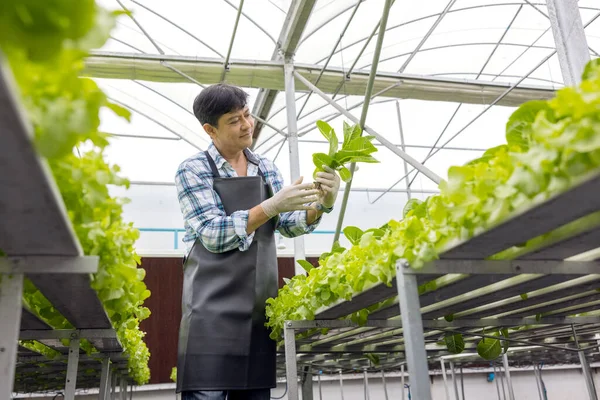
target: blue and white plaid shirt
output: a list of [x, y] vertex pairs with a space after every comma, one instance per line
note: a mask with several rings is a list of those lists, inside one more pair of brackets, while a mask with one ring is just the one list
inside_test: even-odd
[[[204, 151], [184, 161], [179, 167], [175, 179], [179, 202], [183, 217], [186, 234], [183, 240], [189, 252], [195, 240], [199, 238], [207, 250], [216, 253], [220, 253], [235, 249], [242, 251], [247, 250], [253, 242], [254, 232], [248, 235], [246, 231], [249, 214], [248, 210], [234, 212], [230, 216], [226, 215], [222, 202], [213, 188], [213, 176]], [[320, 222], [320, 218], [308, 226], [306, 219], [306, 210], [281, 213], [277, 228], [282, 235], [291, 238], [312, 232]], [[272, 161], [251, 152], [255, 159], [247, 163], [247, 176], [257, 176], [259, 167], [256, 162], [260, 163], [260, 168], [275, 193], [282, 189], [284, 181], [280, 172]], [[219, 172], [222, 177], [236, 177], [237, 174], [231, 165], [224, 159], [212, 142], [207, 150], [214, 161]]]

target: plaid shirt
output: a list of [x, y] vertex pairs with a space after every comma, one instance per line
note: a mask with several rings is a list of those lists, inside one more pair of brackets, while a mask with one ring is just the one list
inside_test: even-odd
[[[200, 239], [207, 250], [216, 253], [220, 253], [236, 249], [243, 251], [247, 250], [253, 242], [254, 232], [248, 235], [246, 231], [249, 215], [249, 210], [237, 211], [227, 217], [222, 202], [213, 188], [213, 176], [204, 151], [184, 161], [179, 167], [175, 179], [179, 202], [184, 220], [184, 225], [186, 232], [184, 239], [188, 253], [196, 239]], [[306, 220], [306, 210], [281, 213], [277, 228], [282, 235], [291, 238], [312, 232], [320, 222], [320, 218], [308, 226]], [[281, 174], [272, 161], [250, 152], [253, 157], [247, 161], [247, 176], [257, 176], [259, 167], [275, 193], [282, 189], [284, 182]], [[236, 177], [237, 174], [231, 165], [224, 159], [212, 142], [207, 149], [222, 177]]]

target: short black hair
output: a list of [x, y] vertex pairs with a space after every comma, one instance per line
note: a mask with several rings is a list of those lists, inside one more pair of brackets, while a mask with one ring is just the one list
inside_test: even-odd
[[195, 98], [193, 105], [193, 113], [202, 125], [207, 123], [217, 128], [219, 118], [223, 115], [232, 111], [243, 109], [247, 104], [248, 94], [240, 88], [224, 83], [220, 83], [208, 87], [201, 91], [199, 95]]

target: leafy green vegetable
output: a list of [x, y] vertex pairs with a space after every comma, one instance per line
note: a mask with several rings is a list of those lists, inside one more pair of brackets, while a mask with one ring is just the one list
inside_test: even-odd
[[[440, 193], [429, 197], [424, 201], [412, 201], [405, 206], [402, 220], [390, 220], [382, 229], [385, 234], [379, 235], [350, 229], [348, 237], [353, 246], [342, 253], [327, 253], [319, 259], [320, 268], [314, 269], [309, 276], [294, 277], [288, 285], [280, 289], [277, 298], [268, 300], [267, 311], [268, 325], [272, 330], [271, 337], [276, 340], [281, 337], [283, 323], [287, 320], [312, 319], [319, 308], [329, 306], [339, 299], [350, 300], [355, 295], [379, 283], [390, 285], [395, 273], [395, 261], [402, 258], [416, 269], [437, 258], [440, 253], [493, 227], [510, 217], [519, 213], [566, 190], [590, 176], [600, 173], [600, 61], [591, 61], [586, 68], [583, 81], [578, 87], [569, 87], [559, 90], [552, 100], [525, 103], [513, 113], [506, 126], [506, 144], [489, 149], [483, 156], [464, 165], [449, 167], [447, 179], [439, 184]], [[507, 340], [497, 339], [484, 339], [478, 345], [479, 353], [495, 359], [508, 344]], [[358, 142], [359, 137], [347, 127], [343, 136], [354, 142], [353, 146], [370, 146], [369, 140]], [[362, 323], [368, 319], [370, 308], [354, 312], [350, 318]], [[419, 286], [419, 294], [435, 290], [432, 284]], [[539, 237], [520, 245], [524, 250], [539, 242]], [[332, 293], [325, 301], [319, 294], [324, 290]], [[322, 131], [331, 136], [333, 131], [321, 124]], [[520, 249], [505, 249], [514, 252]]]
[[298, 260], [297, 262], [308, 274], [309, 271], [315, 267], [309, 262], [305, 260]]
[[360, 240], [364, 233], [360, 228], [352, 226], [347, 226], [343, 231], [346, 238], [354, 245], [358, 244]]
[[[129, 182], [119, 176], [120, 168], [107, 164], [103, 151], [108, 144], [108, 135], [99, 131], [101, 109], [106, 108], [127, 119], [131, 113], [109, 101], [93, 80], [81, 77], [85, 58], [91, 49], [99, 48], [106, 42], [115, 23], [115, 17], [122, 12], [111, 12], [100, 7], [92, 0], [27, 0], [5, 0], [0, 3], [0, 49], [8, 62], [19, 88], [21, 99], [34, 129], [35, 144], [40, 155], [46, 158], [67, 209], [69, 218], [86, 255], [99, 255], [99, 271], [92, 276], [92, 285], [105, 308], [120, 341], [129, 357], [129, 376], [139, 384], [147, 383], [149, 376], [148, 362], [149, 352], [143, 340], [144, 333], [139, 330], [139, 322], [148, 317], [150, 312], [142, 303], [150, 294], [143, 282], [144, 270], [138, 268], [140, 259], [132, 248], [140, 233], [122, 219], [122, 207], [128, 200], [109, 196], [108, 185], [128, 187]], [[23, 301], [34, 313], [56, 329], [72, 328], [71, 324], [44, 298], [31, 282], [25, 281]], [[94, 352], [92, 345], [82, 340], [81, 347], [88, 352]], [[89, 150], [81, 153], [78, 148], [84, 144]]]
[[486, 360], [490, 361], [495, 359], [499, 357], [502, 352], [502, 347], [499, 339], [491, 338], [482, 338], [477, 345], [477, 352], [479, 356]]
[[370, 142], [375, 138], [372, 136], [361, 137], [362, 132], [358, 125], [351, 126], [344, 122], [344, 141], [339, 151], [339, 140], [333, 128], [325, 121], [319, 120], [316, 124], [319, 130], [329, 143], [329, 150], [328, 154], [322, 153], [317, 153], [313, 154], [313, 162], [316, 168], [313, 174], [314, 177], [318, 172], [322, 172], [324, 165], [338, 171], [341, 179], [345, 182], [349, 182], [352, 178], [351, 171], [344, 166], [344, 164], [357, 162], [374, 163], [378, 162], [371, 154], [377, 151], [375, 146]]
[[447, 333], [445, 336], [445, 343], [449, 352], [453, 354], [459, 354], [463, 352], [465, 348], [464, 340], [462, 334], [456, 333], [457, 334]]

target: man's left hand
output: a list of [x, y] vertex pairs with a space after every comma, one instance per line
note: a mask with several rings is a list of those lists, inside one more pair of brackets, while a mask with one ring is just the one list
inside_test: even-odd
[[323, 164], [322, 168], [325, 172], [318, 172], [315, 179], [320, 185], [319, 202], [327, 208], [331, 208], [335, 203], [338, 193], [340, 185], [340, 178], [335, 170]]

